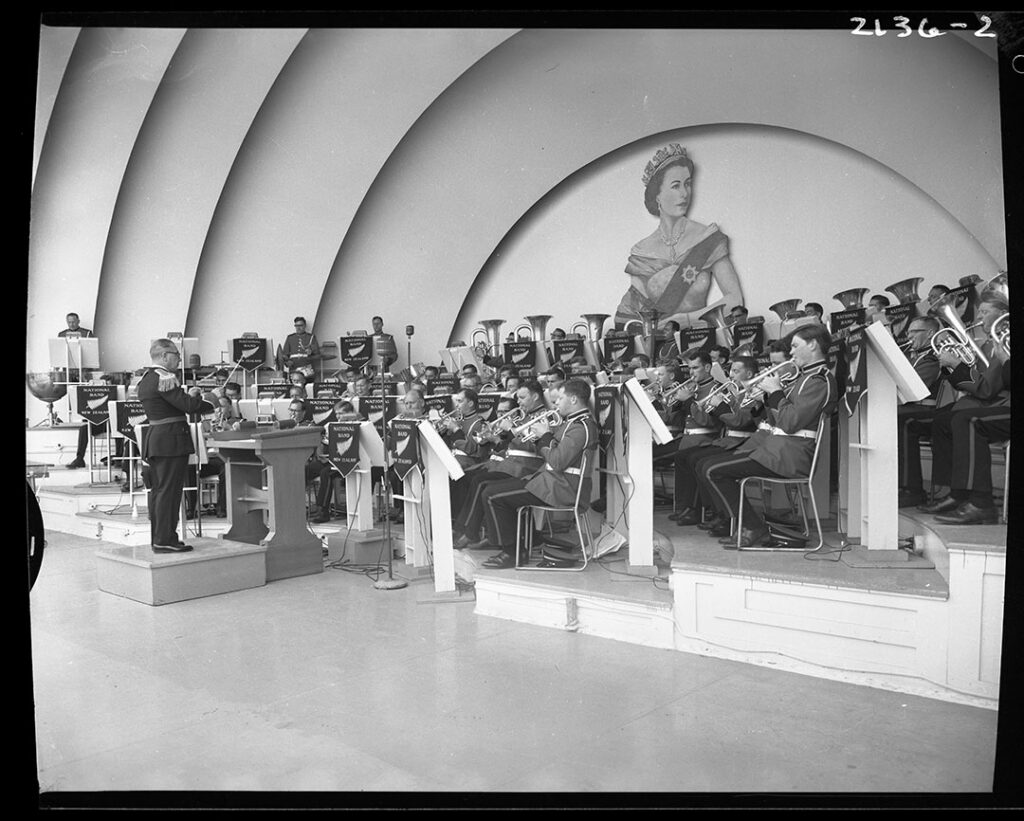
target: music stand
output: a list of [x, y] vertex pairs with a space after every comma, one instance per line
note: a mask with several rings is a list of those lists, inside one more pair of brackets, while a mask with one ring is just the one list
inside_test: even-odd
[[[376, 589], [385, 590], [400, 589], [407, 586], [407, 580], [393, 577], [393, 548], [391, 524], [392, 495], [388, 473], [389, 469], [385, 459], [384, 473], [382, 479], [382, 489], [385, 512], [383, 541], [386, 546], [388, 561], [388, 579], [379, 579], [373, 584]], [[388, 405], [385, 389], [385, 371], [397, 358], [397, 350], [392, 336], [374, 336], [373, 341], [373, 358], [381, 363], [380, 372], [381, 395], [383, 399], [382, 437], [384, 454], [388, 454], [388, 428], [387, 411]]]
[[[84, 368], [99, 369], [99, 352], [98, 348], [99, 340], [95, 337], [69, 337], [52, 338], [48, 341], [50, 364], [51, 369], [56, 370], [63, 367], [65, 371], [66, 381], [62, 383], [54, 383], [70, 385], [83, 383]], [[72, 410], [70, 391], [67, 396], [69, 417]], [[73, 371], [77, 374], [77, 378], [72, 382], [72, 375]]]

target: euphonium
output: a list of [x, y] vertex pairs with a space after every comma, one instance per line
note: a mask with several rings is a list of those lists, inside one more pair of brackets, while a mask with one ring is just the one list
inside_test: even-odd
[[1009, 303], [1008, 281], [1006, 272], [1001, 271], [995, 276], [988, 280], [980, 290], [980, 298], [983, 302], [988, 296], [994, 296], [999, 298], [1003, 301]]
[[863, 302], [864, 295], [870, 290], [867, 288], [854, 288], [834, 294], [833, 298], [840, 302], [846, 310], [858, 309], [864, 307]]
[[524, 441], [533, 441], [536, 437], [529, 433], [530, 428], [541, 422], [545, 422], [550, 426], [557, 426], [561, 424], [563, 420], [559, 412], [554, 409], [549, 409], [525, 422], [511, 428], [511, 432], [514, 437], [518, 437]]
[[446, 413], [441, 416], [432, 423], [434, 427], [439, 433], [447, 421], [461, 422], [464, 419], [462, 414], [458, 409], [454, 409]]
[[990, 336], [994, 343], [1003, 349], [1008, 356], [1010, 353], [1010, 332], [1009, 313], [1007, 312], [998, 316], [992, 324], [990, 331]]
[[911, 277], [892, 284], [884, 289], [896, 296], [900, 304], [915, 303], [920, 302], [920, 297], [918, 296], [917, 289], [923, 279], [922, 277]]
[[788, 385], [799, 376], [799, 367], [791, 361], [787, 360], [758, 373], [749, 380], [744, 388], [744, 396], [740, 403], [740, 407], [745, 407], [761, 397], [763, 391], [758, 386], [762, 380], [777, 373], [783, 385]]
[[930, 343], [933, 350], [937, 356], [946, 351], [951, 352], [966, 365], [971, 366], [978, 362], [987, 368], [989, 361], [971, 335], [970, 331], [984, 323], [978, 322], [965, 327], [955, 305], [955, 298], [952, 292], [935, 301], [932, 307], [932, 312], [946, 323], [947, 327], [941, 329], [934, 334]]
[[770, 309], [776, 313], [782, 321], [794, 318], [802, 317], [807, 314], [803, 311], [797, 309], [802, 300], [800, 299], [790, 299], [780, 301], [770, 306]]
[[732, 332], [729, 326], [730, 322], [728, 317], [725, 314], [725, 309], [723, 305], [719, 304], [698, 317], [698, 320], [703, 321], [709, 326], [715, 328], [723, 330], [726, 340], [727, 346], [731, 348], [734, 344], [734, 340]]

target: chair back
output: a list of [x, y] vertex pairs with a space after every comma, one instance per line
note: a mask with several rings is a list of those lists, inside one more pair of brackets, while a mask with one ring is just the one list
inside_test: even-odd
[[588, 451], [584, 450], [581, 457], [580, 468], [580, 480], [577, 488], [575, 501], [573, 507], [574, 511], [580, 511], [580, 503], [584, 481], [588, 476], [587, 472], [589, 467]]
[[813, 481], [818, 462], [819, 453], [825, 424], [829, 417], [823, 412], [819, 419], [815, 436], [815, 442], [811, 465], [807, 479], [808, 483]]

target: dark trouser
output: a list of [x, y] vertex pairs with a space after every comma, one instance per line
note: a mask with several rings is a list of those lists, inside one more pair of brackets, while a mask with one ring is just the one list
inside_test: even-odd
[[1006, 406], [984, 408], [969, 408], [953, 412], [949, 419], [953, 445], [950, 487], [954, 498], [970, 502], [980, 508], [993, 507], [990, 447], [992, 443], [1010, 440], [1010, 408]]
[[148, 511], [151, 524], [152, 543], [159, 545], [171, 545], [178, 542], [177, 531], [179, 520], [179, 510], [188, 467], [188, 456], [148, 457], [150, 485]]
[[[506, 473], [485, 471], [466, 474], [470, 482], [465, 503], [454, 520], [454, 527], [471, 537], [477, 535], [488, 517], [489, 507], [483, 494], [489, 490], [492, 494], [522, 488], [523, 481]], [[493, 534], [493, 530], [488, 530], [488, 538]]]
[[[403, 495], [404, 484], [403, 480], [399, 479], [393, 468], [390, 468], [388, 474], [392, 496], [399, 495]], [[374, 466], [371, 469], [371, 485], [375, 485], [383, 480], [384, 472], [384, 467]], [[401, 501], [395, 501], [393, 504], [396, 509], [402, 509], [403, 505]]]
[[510, 477], [509, 483], [496, 483], [484, 487], [482, 491], [482, 502], [487, 506], [488, 514], [484, 519], [488, 540], [493, 545], [508, 549], [515, 543], [517, 524], [518, 508], [528, 505], [541, 505], [545, 503], [533, 494], [525, 490], [525, 480]]
[[331, 503], [333, 492], [334, 471], [330, 463], [322, 462], [317, 459], [312, 459], [305, 464], [305, 479], [307, 484], [317, 479], [319, 483], [317, 492], [316, 503], [322, 511], [327, 511]]
[[923, 493], [923, 482], [920, 451], [920, 439], [930, 436], [932, 423], [939, 410], [933, 405], [922, 405], [915, 403], [908, 403], [897, 407], [897, 426], [899, 477], [899, 487], [913, 493]]
[[690, 508], [697, 508], [699, 504], [699, 488], [695, 466], [700, 461], [711, 456], [719, 455], [723, 452], [721, 448], [708, 444], [706, 446], [689, 448], [677, 451], [674, 460], [674, 482], [675, 494], [673, 510], [677, 512]]
[[937, 411], [930, 428], [932, 457], [932, 472], [931, 476], [933, 485], [951, 486], [952, 480], [954, 441], [951, 419], [954, 413], [986, 411], [990, 410], [999, 413], [1009, 413], [1009, 405], [984, 403], [972, 397], [965, 397]]
[[743, 524], [745, 528], [759, 528], [765, 526], [762, 516], [756, 513], [745, 496], [741, 500], [740, 483], [743, 478], [753, 476], [762, 476], [772, 478], [785, 478], [743, 454], [728, 452], [720, 456], [711, 457], [701, 462], [699, 480], [709, 498], [721, 516], [738, 519], [740, 504], [743, 504]]

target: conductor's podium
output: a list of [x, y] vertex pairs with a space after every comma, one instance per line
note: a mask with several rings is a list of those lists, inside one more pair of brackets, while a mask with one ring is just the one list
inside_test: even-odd
[[311, 453], [319, 446], [324, 430], [319, 427], [297, 427], [284, 430], [233, 431], [213, 434], [219, 455], [225, 460], [226, 494], [229, 529], [223, 534], [223, 539], [266, 546], [266, 580], [270, 581], [323, 572], [322, 543], [307, 525], [305, 490], [305, 465]]

